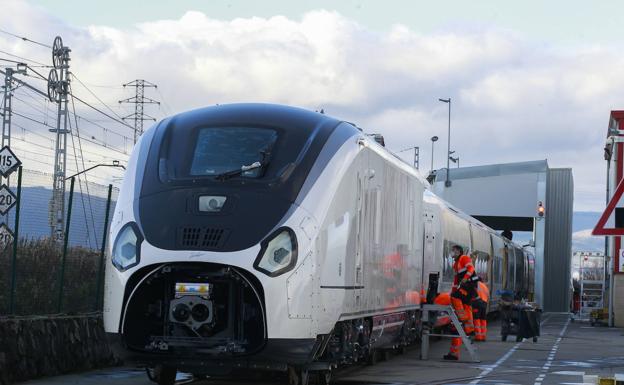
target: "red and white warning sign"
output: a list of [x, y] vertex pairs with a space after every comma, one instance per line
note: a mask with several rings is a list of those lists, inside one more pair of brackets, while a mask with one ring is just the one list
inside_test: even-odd
[[624, 236], [624, 199], [622, 199], [624, 194], [624, 178], [618, 185], [610, 201], [595, 227], [592, 232], [592, 235], [599, 236], [605, 236], [609, 235], [618, 236]]

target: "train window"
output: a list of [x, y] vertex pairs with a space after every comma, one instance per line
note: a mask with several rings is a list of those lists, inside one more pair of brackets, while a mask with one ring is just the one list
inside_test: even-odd
[[516, 258], [513, 246], [509, 245], [506, 245], [507, 261], [507, 277], [505, 290], [516, 290], [515, 283], [515, 262]]
[[525, 284], [525, 254], [523, 249], [518, 248], [514, 248], [516, 259], [515, 261], [516, 267], [515, 275], [516, 279], [516, 283], [515, 290], [520, 293], [524, 294], [526, 289]]
[[490, 256], [488, 253], [480, 251], [474, 251], [471, 255], [473, 262], [474, 267], [477, 274], [484, 282], [488, 282], [487, 270], [488, 268], [488, 263]]
[[374, 226], [374, 240], [375, 244], [380, 244], [381, 240], [381, 224], [382, 216], [381, 211], [382, 213], [381, 206], [381, 195], [380, 188], [376, 187], [373, 191], [374, 197], [374, 203], [375, 207], [374, 212], [375, 217]]
[[241, 170], [244, 166], [250, 169], [239, 174], [243, 177], [256, 178], [262, 175], [262, 167], [251, 168], [257, 161], [260, 166], [268, 162], [271, 150], [277, 138], [277, 132], [273, 129], [245, 127], [209, 127], [199, 129], [190, 168], [190, 176], [203, 176], [218, 175], [230, 171]]
[[489, 233], [481, 226], [477, 224], [471, 224], [472, 244], [473, 252], [470, 254], [473, 260], [473, 264], [477, 273], [485, 283], [489, 281], [488, 272], [488, 268], [492, 244], [491, 243], [491, 239]]
[[492, 276], [491, 278], [497, 290], [503, 288], [504, 278], [503, 280], [504, 270], [503, 266], [504, 254], [504, 244], [501, 238], [493, 236], [492, 237], [493, 254], [492, 267]]

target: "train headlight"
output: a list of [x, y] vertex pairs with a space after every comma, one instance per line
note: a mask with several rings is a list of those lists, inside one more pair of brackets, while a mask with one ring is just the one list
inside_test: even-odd
[[130, 222], [124, 226], [118, 234], [113, 246], [112, 257], [112, 263], [118, 270], [123, 271], [138, 264], [140, 260], [140, 248], [143, 238], [135, 222]]
[[280, 275], [292, 269], [296, 265], [297, 259], [297, 242], [295, 234], [293, 230], [284, 226], [274, 232], [261, 243], [261, 250], [254, 264], [254, 268], [272, 277]]

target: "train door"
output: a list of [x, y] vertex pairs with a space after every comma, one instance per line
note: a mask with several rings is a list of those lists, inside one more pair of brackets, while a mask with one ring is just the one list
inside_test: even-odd
[[506, 290], [508, 285], [508, 279], [507, 275], [508, 267], [508, 256], [506, 243], [504, 246], [503, 244], [502, 255], [502, 263], [501, 270], [502, 284], [500, 289], [502, 290]]
[[367, 151], [365, 153], [363, 163], [357, 178], [357, 187], [356, 208], [358, 220], [357, 224], [356, 239], [357, 245], [355, 255], [351, 262], [344, 267], [350, 271], [347, 275], [349, 279], [346, 285], [352, 295], [351, 301], [355, 309], [359, 308], [362, 304], [362, 296], [361, 291], [364, 287], [364, 261], [371, 257], [369, 245], [371, 234], [370, 227], [371, 217], [375, 214], [371, 212], [370, 202], [371, 198], [368, 192], [368, 183], [370, 176]]
[[431, 263], [435, 261], [435, 233], [433, 221], [433, 213], [427, 210], [425, 210], [423, 214], [423, 237], [422, 268], [421, 281], [422, 285], [421, 290], [426, 290], [428, 286], [429, 273], [434, 272], [435, 266]]
[[364, 198], [364, 185], [366, 177], [360, 171], [357, 178], [357, 203], [356, 207], [358, 220], [356, 235], [356, 240], [357, 244], [355, 256], [352, 266], [348, 267], [353, 269], [354, 285], [357, 281], [358, 271], [362, 262], [362, 256], [364, 251], [365, 233], [365, 227]]
[[510, 243], [507, 247], [508, 256], [509, 260], [508, 267], [509, 285], [508, 289], [515, 293], [517, 289], [516, 282], [517, 282], [516, 277], [516, 260], [518, 257], [513, 246]]
[[525, 286], [524, 283], [524, 257], [525, 259], [524, 250], [516, 248], [516, 253], [519, 257], [516, 260], [516, 281], [517, 279], [516, 290], [524, 295]]
[[491, 238], [493, 253], [491, 273], [491, 283], [492, 285], [490, 290], [491, 296], [490, 305], [490, 309], [495, 309], [500, 299], [501, 292], [504, 290], [505, 286], [506, 265], [505, 264], [505, 246], [502, 238], [494, 234], [491, 234]]

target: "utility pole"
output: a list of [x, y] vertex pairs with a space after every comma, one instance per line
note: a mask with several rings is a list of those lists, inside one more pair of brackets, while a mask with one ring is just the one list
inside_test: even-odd
[[434, 143], [439, 140], [438, 136], [433, 136], [431, 139], [432, 144], [431, 159], [431, 169], [429, 170], [433, 171], [434, 161]]
[[415, 147], [414, 148], [414, 168], [419, 169], [419, 147], [417, 146]]
[[398, 151], [399, 153], [412, 150], [413, 149], [414, 150], [414, 154], [413, 167], [417, 169], [419, 169], [419, 147], [417, 146], [413, 146], [415, 147], [409, 147], [405, 149]]
[[5, 76], [4, 89], [3, 107], [2, 132], [2, 148], [6, 145], [10, 145], [11, 130], [12, 102], [12, 87], [14, 68], [6, 68]]
[[451, 187], [451, 183], [449, 175], [450, 162], [449, 164], [451, 153], [450, 149], [451, 135], [451, 98], [444, 99], [439, 97], [439, 101], [448, 104], [448, 135], [447, 140], [448, 138], [447, 147], [447, 161], [446, 176], [445, 187]]
[[58, 241], [62, 241], [64, 237], [65, 209], [65, 205], [67, 146], [67, 138], [69, 118], [68, 100], [69, 90], [69, 63], [70, 59], [69, 54], [71, 50], [63, 44], [61, 37], [57, 36], [54, 41], [52, 50], [52, 54], [54, 67], [50, 72], [48, 78], [48, 96], [51, 101], [58, 104], [57, 124], [55, 129], [48, 130], [56, 134], [54, 167], [53, 180], [53, 194], [50, 203], [50, 215], [51, 237]]
[[2, 147], [6, 146], [10, 146], [11, 130], [12, 104], [12, 89], [13, 77], [15, 73], [26, 74], [26, 66], [21, 63], [17, 65], [17, 69], [10, 68], [6, 68], [5, 74], [3, 103], [2, 116]]
[[27, 70], [26, 64], [18, 63], [16, 69], [6, 67], [4, 87], [4, 91], [2, 129], [2, 147], [6, 146], [10, 146], [11, 134], [12, 101], [12, 84], [14, 80], [13, 76], [16, 74], [26, 74]]
[[119, 103], [127, 103], [135, 105], [135, 112], [123, 118], [123, 120], [134, 120], [134, 144], [136, 144], [138, 137], [142, 135], [143, 131], [143, 122], [146, 120], [156, 121], [156, 119], [144, 113], [144, 104], [161, 104], [157, 101], [144, 96], [144, 87], [150, 87], [157, 88], [157, 85], [142, 79], [137, 79], [123, 85], [124, 88], [128, 86], [135, 87], [135, 96], [119, 101]]

